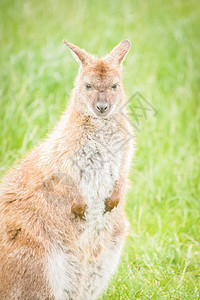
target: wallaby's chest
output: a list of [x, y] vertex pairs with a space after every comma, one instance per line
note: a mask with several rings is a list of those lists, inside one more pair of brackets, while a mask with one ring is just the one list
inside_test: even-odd
[[[105, 213], [105, 199], [111, 194], [115, 181], [119, 178], [122, 153], [120, 141], [123, 140], [123, 135], [118, 131], [110, 127], [106, 127], [93, 134], [87, 136], [78, 150], [74, 153], [73, 160], [73, 165], [77, 175], [79, 188], [87, 204], [87, 209], [85, 213], [85, 220], [80, 223], [81, 233], [76, 241], [77, 245], [82, 252], [79, 260], [74, 256], [68, 258], [68, 254], [64, 252], [53, 254], [49, 260], [49, 273], [53, 274], [50, 280], [56, 295], [58, 295], [56, 299], [68, 299], [65, 291], [70, 288], [71, 297], [78, 298], [76, 291], [79, 286], [81, 296], [79, 299], [87, 298], [87, 294], [98, 294], [100, 287], [105, 285], [108, 279], [114, 271], [118, 263], [122, 245], [122, 239], [112, 239], [111, 234], [114, 225], [112, 213]], [[55, 272], [58, 274], [56, 278], [59, 283], [55, 281]], [[78, 281], [81, 277], [81, 283]]]
[[[87, 134], [84, 141], [74, 155], [73, 160], [78, 180], [79, 187], [86, 201], [87, 207], [86, 217], [88, 217], [88, 221], [92, 221], [98, 217], [102, 217], [105, 209], [105, 200], [111, 193], [113, 189], [115, 181], [119, 179], [122, 154], [122, 144], [124, 139], [123, 134], [117, 127], [115, 123], [113, 124], [103, 124], [99, 129], [94, 132]], [[98, 221], [102, 224], [101, 220]]]
[[107, 124], [107, 126], [102, 126], [98, 130], [87, 135], [79, 149], [76, 152], [74, 156], [74, 163], [78, 179], [80, 189], [81, 189], [85, 197], [103, 198], [108, 196], [112, 190], [115, 180], [117, 180], [119, 176], [119, 172], [122, 154], [121, 143], [123, 139], [123, 135], [114, 125]]

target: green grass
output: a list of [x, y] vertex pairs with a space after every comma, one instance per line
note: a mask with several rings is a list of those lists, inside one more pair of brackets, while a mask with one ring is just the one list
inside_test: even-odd
[[161, 1], [157, 0], [147, 1], [132, 0], [117, 1], [78, 1], [0, 0], [0, 40], [1, 44], [0, 63], [0, 173], [2, 177], [9, 168], [28, 152], [54, 125], [64, 109], [69, 97], [78, 68], [66, 47], [61, 43], [64, 38], [97, 55], [104, 55], [122, 39], [129, 38], [132, 42], [132, 48], [124, 64], [124, 83], [128, 98], [138, 91], [159, 111], [155, 117], [149, 111], [147, 119], [140, 118], [141, 132], [136, 131], [137, 141], [137, 151], [133, 164], [131, 176], [131, 187], [129, 191], [126, 207], [131, 226], [129, 235], [119, 269], [102, 299], [200, 299], [200, 172], [199, 168], [200, 154], [200, 41], [200, 2], [175, 0]]

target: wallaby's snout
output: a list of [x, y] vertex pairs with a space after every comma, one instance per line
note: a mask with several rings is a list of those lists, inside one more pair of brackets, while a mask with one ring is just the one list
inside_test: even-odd
[[108, 113], [109, 111], [109, 104], [107, 100], [107, 95], [105, 90], [103, 89], [101, 89], [98, 93], [98, 98], [94, 108], [95, 111], [98, 116], [102, 116]]
[[108, 112], [109, 104], [106, 102], [102, 102], [98, 101], [96, 104], [97, 115], [98, 114], [104, 114], [107, 110]]

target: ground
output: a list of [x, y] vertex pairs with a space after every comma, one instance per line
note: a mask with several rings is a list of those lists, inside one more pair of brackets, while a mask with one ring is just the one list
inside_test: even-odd
[[127, 96], [130, 101], [130, 113], [137, 141], [137, 151], [132, 166], [126, 209], [130, 224], [129, 236], [123, 254], [119, 270], [101, 300], [131, 299], [200, 299], [200, 185], [199, 181], [200, 175], [199, 165], [200, 157], [200, 59], [199, 55], [200, 43], [200, 2], [192, 1], [170, 0], [166, 2], [157, 0], [147, 1], [132, 0], [117, 1], [96, 1], [32, 0], [28, 1], [0, 0], [0, 39], [1, 45], [0, 66], [0, 177], [4, 175], [8, 169], [27, 153], [55, 124], [68, 101], [78, 66], [62, 42], [63, 39], [74, 43], [99, 56], [104, 55], [122, 40], [127, 38], [131, 40], [132, 47], [124, 65], [124, 84]]

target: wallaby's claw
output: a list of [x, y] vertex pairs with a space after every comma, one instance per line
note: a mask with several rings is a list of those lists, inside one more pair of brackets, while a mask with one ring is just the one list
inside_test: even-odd
[[78, 216], [83, 217], [86, 209], [86, 204], [84, 203], [73, 203], [71, 208], [71, 212], [76, 216]]
[[116, 208], [119, 203], [119, 199], [106, 198], [105, 205], [105, 211], [107, 212], [111, 211], [115, 206]]

